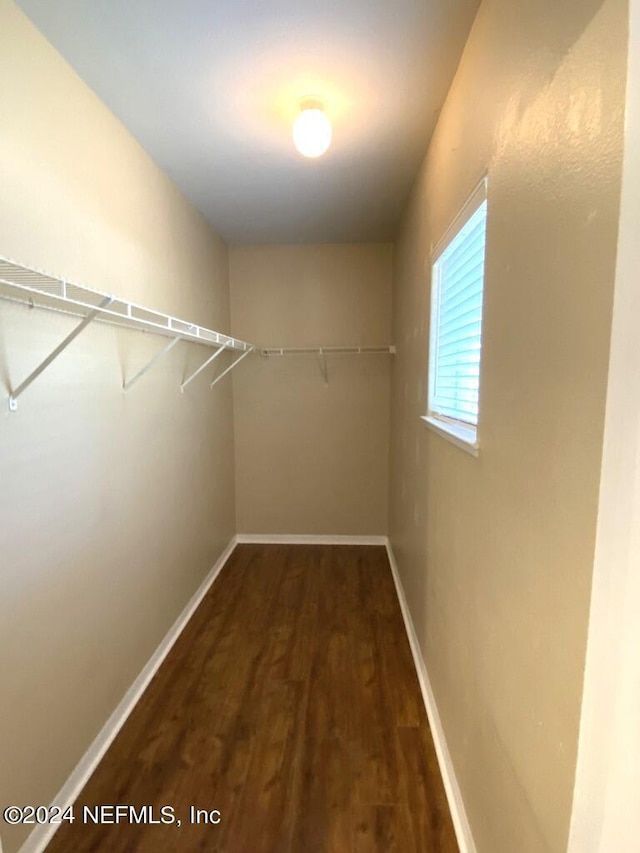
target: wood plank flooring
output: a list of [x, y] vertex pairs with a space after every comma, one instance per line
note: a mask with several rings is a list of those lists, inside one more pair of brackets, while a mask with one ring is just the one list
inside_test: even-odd
[[[50, 844], [47, 853], [190, 853], [196, 851], [227, 853], [457, 853], [458, 849], [385, 550], [379, 547], [239, 545], [75, 804], [76, 823], [62, 826]], [[153, 805], [157, 820], [161, 806], [171, 805], [182, 825], [83, 824], [81, 808], [100, 804]], [[189, 806], [221, 812], [219, 825], [189, 823]]]

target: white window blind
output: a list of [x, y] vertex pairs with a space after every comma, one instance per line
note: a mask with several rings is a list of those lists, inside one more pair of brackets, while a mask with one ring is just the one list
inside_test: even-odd
[[478, 423], [483, 291], [484, 281], [486, 223], [487, 216], [486, 185], [484, 181], [443, 242], [441, 250], [436, 254], [432, 272], [432, 304], [429, 391], [429, 416], [476, 428]]

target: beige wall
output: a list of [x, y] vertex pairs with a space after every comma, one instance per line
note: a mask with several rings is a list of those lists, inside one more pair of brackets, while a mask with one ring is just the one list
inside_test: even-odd
[[[315, 355], [283, 358], [251, 358], [234, 375], [234, 406], [236, 438], [237, 529], [242, 533], [381, 535], [387, 531], [389, 385], [390, 356], [328, 356], [329, 383], [325, 386]], [[233, 333], [268, 347], [379, 345], [390, 343], [392, 247], [386, 244], [239, 247], [230, 249], [232, 321]]]
[[624, 166], [603, 452], [584, 689], [569, 848], [569, 853], [636, 853], [640, 837], [640, 618], [640, 350], [637, 333], [640, 322], [640, 242], [637, 235], [640, 218], [640, 0], [630, 2], [629, 53], [626, 106]]
[[[597, 505], [619, 206], [626, 54], [626, 1], [614, 0], [527, 3], [522, 0], [484, 0], [407, 211], [396, 251], [393, 332], [399, 350], [393, 376], [391, 526], [392, 540], [479, 853], [536, 853], [566, 850], [575, 766]], [[490, 175], [479, 458], [473, 458], [426, 429], [419, 419], [426, 409], [430, 251], [485, 171]]]
[[[73, 327], [73, 319], [14, 306], [0, 302], [0, 634], [0, 803], [49, 803], [235, 531], [231, 389], [224, 382], [212, 393], [204, 381], [193, 383], [183, 397], [177, 390], [185, 369], [210, 351], [183, 343], [124, 396], [121, 390], [123, 375], [131, 376], [166, 340], [101, 325], [89, 328], [21, 398], [19, 412], [10, 415], [5, 397]], [[227, 249], [122, 127], [8, 0], [0, 0], [0, 253], [222, 331], [229, 323]], [[26, 833], [1, 826], [5, 853], [16, 850]]]

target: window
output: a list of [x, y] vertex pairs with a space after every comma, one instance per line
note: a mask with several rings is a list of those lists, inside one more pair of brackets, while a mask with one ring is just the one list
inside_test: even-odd
[[424, 419], [429, 426], [464, 449], [477, 454], [477, 433], [479, 406], [481, 343], [487, 209], [486, 178], [477, 189], [432, 255], [432, 286], [428, 402], [428, 413]]

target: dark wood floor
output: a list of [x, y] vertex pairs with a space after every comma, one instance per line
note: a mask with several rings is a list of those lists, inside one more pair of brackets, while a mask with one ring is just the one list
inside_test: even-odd
[[[458, 850], [390, 570], [383, 547], [239, 545], [77, 801], [75, 824], [62, 826], [48, 848], [48, 853], [130, 853], [190, 853], [194, 851], [229, 853], [367, 853], [377, 851], [452, 853]], [[81, 820], [82, 806], [100, 804], [154, 805], [157, 819], [160, 806], [172, 805], [182, 825], [86, 825]], [[189, 824], [189, 806], [221, 812], [219, 825]]]

